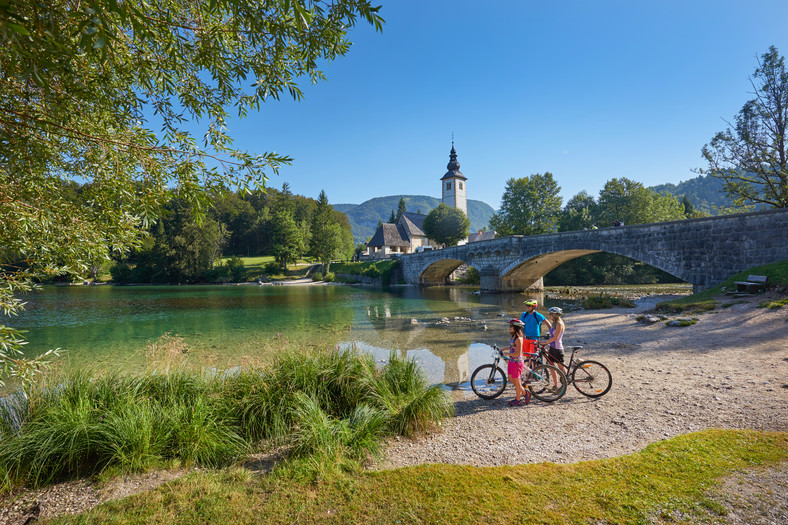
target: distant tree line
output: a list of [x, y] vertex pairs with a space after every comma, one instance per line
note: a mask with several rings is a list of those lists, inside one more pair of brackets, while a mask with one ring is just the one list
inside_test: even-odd
[[207, 213], [200, 218], [189, 203], [175, 193], [165, 206], [161, 217], [150, 229], [141, 246], [121, 257], [116, 257], [110, 270], [114, 282], [155, 283], [175, 282], [180, 283], [238, 281], [244, 278], [244, 269], [240, 257], [274, 256], [278, 270], [286, 271], [288, 265], [307, 255], [327, 266], [333, 260], [347, 260], [353, 256], [354, 246], [350, 224], [345, 214], [333, 210], [324, 191], [317, 200], [293, 194], [286, 182], [280, 190], [270, 188], [264, 192], [243, 193], [239, 192], [213, 196]]
[[[685, 198], [683, 202], [671, 194], [661, 194], [627, 178], [613, 179], [607, 182], [596, 198], [583, 191], [574, 196], [562, 207], [560, 187], [550, 172], [507, 181], [500, 209], [490, 220], [490, 227], [502, 235], [530, 235], [610, 227], [614, 224], [628, 225], [684, 219], [699, 214]], [[616, 254], [598, 253], [585, 256], [566, 262], [545, 276], [545, 285], [642, 284], [679, 281], [679, 279], [649, 265]]]

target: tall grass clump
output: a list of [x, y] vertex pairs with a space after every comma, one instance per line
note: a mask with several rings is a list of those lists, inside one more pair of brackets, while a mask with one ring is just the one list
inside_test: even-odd
[[77, 371], [28, 388], [24, 395], [13, 396], [3, 405], [0, 429], [0, 475], [6, 488], [21, 484], [40, 486], [62, 478], [108, 472], [137, 472], [160, 466], [176, 464], [215, 467], [228, 464], [257, 447], [273, 446], [286, 447], [288, 459], [282, 473], [312, 480], [358, 470], [368, 458], [379, 457], [384, 437], [396, 434], [413, 435], [452, 413], [453, 407], [447, 394], [437, 386], [429, 386], [423, 373], [413, 360], [404, 360], [393, 354], [385, 367], [378, 368], [373, 358], [352, 348], [300, 353], [287, 349], [267, 368], [212, 375], [192, 373], [166, 357], [166, 353], [180, 361], [181, 352], [172, 353], [164, 347], [154, 360], [157, 368], [141, 375], [97, 374]]
[[432, 423], [453, 414], [453, 405], [444, 391], [437, 385], [430, 386], [423, 371], [415, 361], [401, 359], [391, 352], [387, 366], [374, 378], [373, 397], [377, 405], [386, 411], [388, 424], [393, 434], [410, 436], [417, 432], [427, 430]]

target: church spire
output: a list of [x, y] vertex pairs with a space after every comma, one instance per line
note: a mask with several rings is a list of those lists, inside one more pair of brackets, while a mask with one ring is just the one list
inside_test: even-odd
[[442, 180], [457, 178], [462, 180], [466, 180], [466, 178], [460, 171], [460, 164], [457, 159], [457, 153], [454, 146], [454, 141], [452, 141], [452, 147], [450, 153], [450, 160], [447, 166], [447, 173], [443, 176]]
[[460, 165], [457, 159], [457, 154], [454, 145], [454, 141], [452, 141], [452, 147], [450, 153], [450, 161], [447, 165], [447, 169], [450, 171], [459, 171]]

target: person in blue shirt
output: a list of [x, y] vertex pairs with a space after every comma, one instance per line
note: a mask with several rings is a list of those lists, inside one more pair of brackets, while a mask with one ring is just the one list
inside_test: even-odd
[[532, 299], [525, 302], [526, 311], [521, 315], [520, 319], [524, 324], [524, 331], [525, 339], [538, 340], [540, 337], [543, 324], [548, 330], [552, 327], [550, 323], [542, 314], [537, 311], [538, 302]]

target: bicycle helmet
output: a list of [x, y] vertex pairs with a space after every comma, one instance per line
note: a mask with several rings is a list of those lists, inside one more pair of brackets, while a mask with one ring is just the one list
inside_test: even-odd
[[513, 326], [520, 327], [524, 327], [524, 323], [518, 319], [513, 318], [508, 321], [509, 324]]
[[527, 300], [523, 303], [527, 306], [532, 306], [537, 307], [538, 304], [536, 300], [530, 299], [531, 300]]
[[551, 307], [548, 311], [549, 313], [558, 314], [560, 314], [559, 315], [563, 313], [562, 309], [559, 307]]

